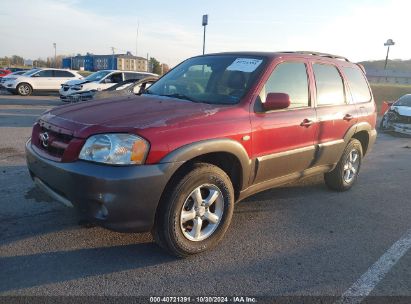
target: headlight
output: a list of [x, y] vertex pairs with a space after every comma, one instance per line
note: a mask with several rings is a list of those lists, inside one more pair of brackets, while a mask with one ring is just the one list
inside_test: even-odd
[[83, 87], [83, 85], [76, 85], [71, 88], [74, 90], [81, 90]]
[[139, 136], [128, 134], [112, 133], [114, 134], [101, 134], [92, 136], [88, 138], [80, 153], [79, 158], [83, 160], [116, 165], [120, 165], [143, 164], [146, 158], [149, 148], [149, 143]]

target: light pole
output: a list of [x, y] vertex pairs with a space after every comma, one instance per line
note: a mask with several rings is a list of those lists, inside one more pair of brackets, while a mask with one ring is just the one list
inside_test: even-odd
[[54, 67], [56, 68], [57, 67], [56, 54], [56, 43], [53, 43], [54, 51]]
[[208, 16], [207, 14], [202, 16], [202, 26], [204, 27], [203, 38], [203, 56], [205, 53], [205, 43], [206, 31], [206, 27], [208, 24]]
[[396, 45], [395, 44], [395, 43], [392, 39], [388, 39], [384, 44], [384, 46], [385, 46], [389, 47], [387, 48], [387, 52], [385, 61], [384, 70], [386, 69], [387, 65], [388, 58], [389, 54], [390, 46]]

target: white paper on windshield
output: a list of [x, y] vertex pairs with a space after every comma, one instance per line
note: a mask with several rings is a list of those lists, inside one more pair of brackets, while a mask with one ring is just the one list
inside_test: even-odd
[[262, 60], [258, 59], [246, 58], [237, 58], [231, 65], [227, 67], [227, 70], [234, 71], [248, 72], [249, 73], [255, 71], [256, 68], [261, 64]]

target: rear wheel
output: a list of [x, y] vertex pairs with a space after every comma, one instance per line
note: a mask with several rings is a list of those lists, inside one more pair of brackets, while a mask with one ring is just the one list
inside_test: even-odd
[[193, 165], [192, 169], [184, 176], [176, 179], [172, 184], [158, 210], [153, 235], [157, 243], [172, 254], [180, 257], [184, 257], [207, 250], [215, 246], [223, 237], [230, 223], [232, 217], [234, 206], [234, 194], [233, 187], [229, 178], [224, 171], [214, 165], [199, 163]]
[[28, 96], [32, 94], [33, 90], [31, 86], [27, 83], [22, 83], [18, 85], [16, 89], [17, 93], [22, 96]]
[[332, 171], [325, 174], [324, 179], [326, 184], [330, 189], [338, 191], [345, 191], [351, 188], [357, 179], [360, 169], [363, 155], [362, 146], [360, 142], [356, 139], [351, 139], [344, 151], [344, 152], [336, 167]]

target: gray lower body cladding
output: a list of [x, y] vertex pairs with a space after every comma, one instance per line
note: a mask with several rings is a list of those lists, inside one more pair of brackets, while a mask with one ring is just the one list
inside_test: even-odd
[[177, 163], [166, 163], [154, 165], [130, 166], [109, 166], [83, 161], [79, 161], [68, 163], [57, 162], [41, 158], [31, 147], [30, 140], [26, 145], [26, 155], [28, 168], [32, 177], [41, 188], [55, 199], [66, 205], [68, 201], [90, 220], [108, 229], [125, 232], [143, 232], [148, 231], [153, 227], [156, 210], [165, 186], [177, 167]]

